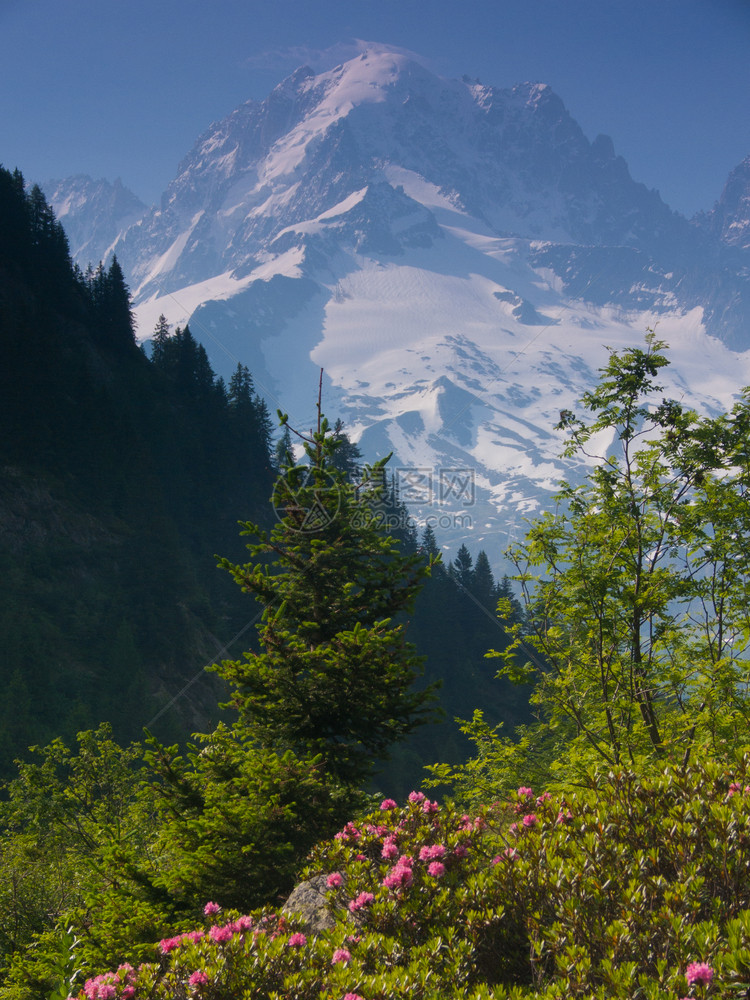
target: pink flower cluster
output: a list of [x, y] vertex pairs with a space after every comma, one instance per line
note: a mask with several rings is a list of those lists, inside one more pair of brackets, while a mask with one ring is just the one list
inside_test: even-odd
[[698, 984], [708, 986], [711, 982], [714, 976], [714, 971], [711, 966], [706, 963], [700, 962], [695, 962], [688, 965], [685, 975], [688, 985]]
[[434, 844], [432, 845], [426, 845], [421, 848], [419, 854], [420, 860], [424, 860], [439, 859], [444, 857], [446, 853], [446, 848], [440, 844]]
[[384, 811], [393, 809], [397, 808], [397, 804], [392, 798], [387, 798], [382, 801], [380, 805], [380, 809]]
[[339, 948], [334, 951], [331, 963], [333, 965], [339, 963], [347, 964], [351, 959], [351, 955], [350, 951], [344, 948]]
[[[200, 929], [186, 932], [176, 936], [162, 940], [159, 945], [162, 955], [167, 954], [187, 942], [195, 943], [207, 936], [213, 943], [224, 944], [231, 940], [236, 935], [243, 935], [254, 927], [253, 918], [244, 915], [235, 920], [223, 925], [212, 925], [207, 933]], [[210, 914], [216, 914], [221, 908], [211, 909]], [[214, 908], [218, 904], [208, 904], [204, 911], [205, 913], [209, 905]]]
[[514, 807], [514, 812], [519, 815], [528, 811], [532, 806], [534, 795], [533, 791], [530, 787], [522, 786], [517, 789], [517, 801]]
[[114, 972], [107, 972], [86, 981], [83, 990], [87, 1000], [113, 1000], [118, 996], [127, 1000], [133, 996], [135, 992], [134, 980], [135, 971], [131, 965], [123, 964]]
[[348, 908], [353, 913], [371, 904], [374, 900], [374, 894], [369, 892], [363, 891], [354, 899], [350, 901]]
[[87, 981], [84, 986], [84, 992], [88, 1000], [113, 1000], [117, 993], [115, 974], [110, 972], [101, 975]]
[[204, 937], [204, 930], [194, 930], [170, 938], [162, 939], [159, 944], [160, 949], [162, 954], [166, 954], [179, 947], [185, 942], [196, 942], [200, 940]]
[[337, 888], [342, 885], [344, 880], [340, 872], [335, 872], [328, 875], [326, 882], [329, 888]]
[[206, 972], [202, 970], [197, 970], [191, 974], [188, 980], [189, 986], [198, 987], [208, 984], [209, 978]]
[[231, 925], [225, 925], [221, 926], [215, 925], [209, 929], [209, 935], [210, 940], [216, 943], [221, 944], [228, 942], [234, 937], [235, 931], [234, 927]]
[[206, 916], [210, 916], [218, 914], [221, 910], [221, 906], [214, 902], [207, 902], [204, 907], [203, 911]]
[[294, 932], [289, 938], [287, 944], [288, 947], [301, 947], [305, 945], [307, 941], [306, 937], [303, 933], [299, 932]]
[[361, 837], [361, 833], [354, 823], [348, 822], [342, 831], [336, 832], [334, 839], [346, 842], [350, 841], [357, 842]]
[[389, 860], [395, 857], [399, 854], [399, 849], [395, 839], [392, 835], [384, 840], [381, 852], [381, 857], [384, 859]]
[[403, 855], [396, 863], [388, 874], [383, 880], [382, 884], [388, 888], [393, 889], [409, 888], [413, 884], [412, 859], [409, 855]]

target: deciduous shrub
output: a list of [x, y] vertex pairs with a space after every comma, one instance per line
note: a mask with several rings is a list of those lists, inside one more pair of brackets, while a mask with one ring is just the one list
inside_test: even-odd
[[472, 1000], [580, 997], [625, 998], [738, 997], [750, 984], [750, 766], [730, 776], [715, 764], [695, 765], [643, 780], [625, 771], [611, 772], [563, 798], [521, 787], [509, 802], [493, 803], [468, 816], [450, 805], [440, 807], [417, 791], [401, 809], [388, 799], [379, 811], [346, 826], [334, 839], [314, 850], [307, 874], [328, 872], [329, 900], [336, 915], [336, 927], [315, 937], [292, 917], [265, 909], [246, 916], [207, 905], [205, 927], [160, 943], [155, 961], [136, 970], [125, 967], [88, 981], [79, 1000], [108, 1000], [115, 997], [158, 998], [329, 1000], [460, 997]]

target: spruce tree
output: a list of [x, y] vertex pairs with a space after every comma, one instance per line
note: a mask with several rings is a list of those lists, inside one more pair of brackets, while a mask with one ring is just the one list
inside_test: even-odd
[[468, 589], [472, 586], [474, 574], [473, 568], [473, 558], [469, 550], [465, 544], [462, 544], [457, 553], [456, 557], [450, 566], [449, 571], [454, 580], [462, 586]]
[[167, 344], [171, 336], [171, 330], [164, 314], [161, 314], [158, 319], [153, 332], [151, 340], [152, 349], [151, 356], [152, 363], [158, 367], [163, 365], [165, 352], [167, 351]]
[[240, 586], [264, 604], [259, 633], [262, 652], [247, 652], [241, 661], [225, 661], [217, 670], [233, 688], [231, 702], [260, 744], [277, 752], [320, 753], [325, 771], [335, 781], [358, 786], [369, 774], [372, 761], [385, 758], [389, 747], [426, 720], [433, 691], [415, 691], [412, 685], [422, 664], [400, 626], [393, 623], [394, 616], [411, 609], [430, 564], [418, 553], [403, 555], [394, 539], [382, 531], [371, 514], [382, 489], [384, 460], [365, 470], [361, 479], [353, 484], [335, 462], [337, 436], [321, 413], [319, 401], [317, 429], [308, 435], [300, 435], [308, 465], [287, 461], [274, 487], [273, 500], [279, 521], [269, 533], [247, 521], [242, 532], [256, 540], [247, 546], [254, 558], [272, 556], [272, 566], [266, 561], [237, 566], [225, 558], [220, 561]]

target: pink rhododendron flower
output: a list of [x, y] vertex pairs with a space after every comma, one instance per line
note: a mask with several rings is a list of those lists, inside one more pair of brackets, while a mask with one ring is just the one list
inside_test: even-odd
[[406, 888], [410, 887], [413, 882], [413, 874], [411, 870], [412, 859], [407, 856], [403, 856], [396, 864], [384, 879], [382, 884], [391, 889]]
[[343, 1000], [365, 1000], [358, 994], [349, 992], [345, 994]]
[[524, 798], [528, 799], [533, 797], [533, 792], [531, 788], [524, 786], [520, 786], [517, 791], [519, 798]]
[[413, 803], [418, 803], [423, 802], [426, 798], [425, 794], [421, 792], [416, 791], [412, 791], [408, 796], [408, 800]]
[[432, 845], [426, 845], [421, 848], [419, 856], [421, 860], [438, 859], [444, 857], [446, 853], [446, 849], [443, 845], [437, 844]]
[[552, 798], [551, 792], [545, 791], [537, 799], [537, 804], [540, 805]]
[[339, 872], [335, 872], [327, 876], [327, 886], [330, 888], [335, 888], [340, 887], [343, 883], [343, 876]]
[[532, 813], [524, 816], [522, 822], [524, 827], [528, 828], [532, 827], [536, 825], [538, 821], [536, 814]]
[[201, 970], [197, 970], [191, 974], [188, 981], [191, 986], [198, 986], [205, 985], [209, 982], [209, 978], [205, 971]]
[[422, 805], [423, 812], [426, 814], [437, 813], [439, 810], [439, 806], [437, 802], [431, 802], [426, 799]]
[[351, 900], [348, 907], [351, 912], [355, 912], [372, 903], [375, 897], [372, 893], [366, 892], [361, 892], [355, 899]]
[[217, 914], [221, 911], [221, 906], [214, 902], [207, 902], [205, 906], [203, 911], [206, 916], [209, 916]]
[[350, 840], [357, 841], [360, 839], [361, 833], [353, 822], [348, 822], [342, 831], [336, 833], [334, 839], [339, 840], [346, 841]]
[[341, 948], [334, 951], [331, 964], [343, 963], [345, 964], [349, 962], [351, 958], [351, 954], [346, 948]]
[[384, 811], [393, 809], [398, 807], [396, 801], [390, 798], [387, 798], [382, 801], [380, 805], [380, 809]]
[[178, 947], [185, 941], [196, 942], [202, 939], [205, 936], [203, 930], [194, 930], [171, 938], [163, 939], [159, 944], [162, 954], [166, 954]]
[[287, 946], [292, 947], [300, 947], [305, 945], [307, 940], [305, 934], [298, 932], [294, 932], [290, 937], [287, 943]]
[[445, 866], [442, 862], [436, 861], [432, 861], [428, 867], [428, 872], [431, 876], [436, 877], [440, 877], [444, 875], [446, 870]]
[[84, 983], [84, 992], [88, 1000], [112, 1000], [116, 995], [116, 989], [113, 983], [115, 976], [113, 972], [108, 972], [88, 980]]
[[388, 837], [383, 843], [383, 848], [379, 856], [386, 859], [395, 858], [398, 853], [398, 845], [392, 837]]
[[234, 935], [234, 929], [232, 925], [221, 926], [215, 925], [210, 928], [208, 937], [216, 943], [224, 943], [230, 940]]
[[698, 962], [688, 965], [685, 975], [687, 981], [690, 986], [696, 983], [703, 985], [709, 985], [713, 979], [714, 971], [707, 963]]
[[453, 852], [455, 857], [462, 859], [468, 855], [468, 847], [464, 844], [460, 844], [455, 847]]

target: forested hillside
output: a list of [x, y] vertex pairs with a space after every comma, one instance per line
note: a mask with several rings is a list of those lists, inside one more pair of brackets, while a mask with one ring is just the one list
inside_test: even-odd
[[[150, 358], [136, 345], [126, 284], [117, 260], [82, 271], [72, 265], [65, 235], [39, 188], [25, 190], [22, 174], [0, 169], [0, 620], [6, 640], [0, 675], [6, 693], [0, 708], [0, 772], [9, 773], [14, 757], [59, 735], [69, 742], [77, 732], [110, 721], [119, 740], [139, 739], [146, 723], [164, 740], [210, 729], [218, 717], [221, 683], [200, 669], [219, 655], [235, 655], [256, 640], [252, 621], [261, 609], [217, 568], [215, 555], [238, 557], [244, 550], [237, 522], [248, 517], [269, 527], [275, 517], [269, 500], [277, 468], [273, 423], [247, 369], [239, 365], [228, 385], [218, 378], [190, 331], [158, 324]], [[526, 698], [509, 684], [495, 681], [496, 668], [482, 657], [503, 638], [493, 611], [499, 594], [485, 554], [462, 551], [454, 564], [435, 568], [411, 617], [410, 636], [425, 659], [424, 683], [440, 681], [445, 720], [414, 735], [382, 775], [382, 786], [395, 795], [418, 782], [423, 765], [439, 758], [458, 763], [468, 750], [453, 717], [466, 717], [480, 701], [493, 721], [524, 718]], [[420, 538], [392, 489], [389, 498], [404, 551], [437, 551], [438, 541], [430, 531]], [[365, 459], [343, 434], [339, 457], [353, 469]]]
[[[71, 266], [64, 234], [37, 187], [27, 194], [20, 174], [0, 171], [0, 468], [0, 613], [5, 640], [0, 755], [2, 769], [27, 746], [110, 720], [119, 738], [139, 737], [143, 726], [253, 614], [242, 595], [215, 569], [214, 553], [241, 551], [235, 522], [242, 515], [268, 519], [267, 501], [273, 479], [269, 418], [246, 370], [240, 369], [228, 388], [211, 373], [203, 350], [186, 330], [175, 334], [151, 362], [135, 343], [127, 289], [117, 261], [84, 274]], [[205, 691], [205, 680], [162, 719], [176, 733], [203, 723], [216, 706], [216, 691]]]

